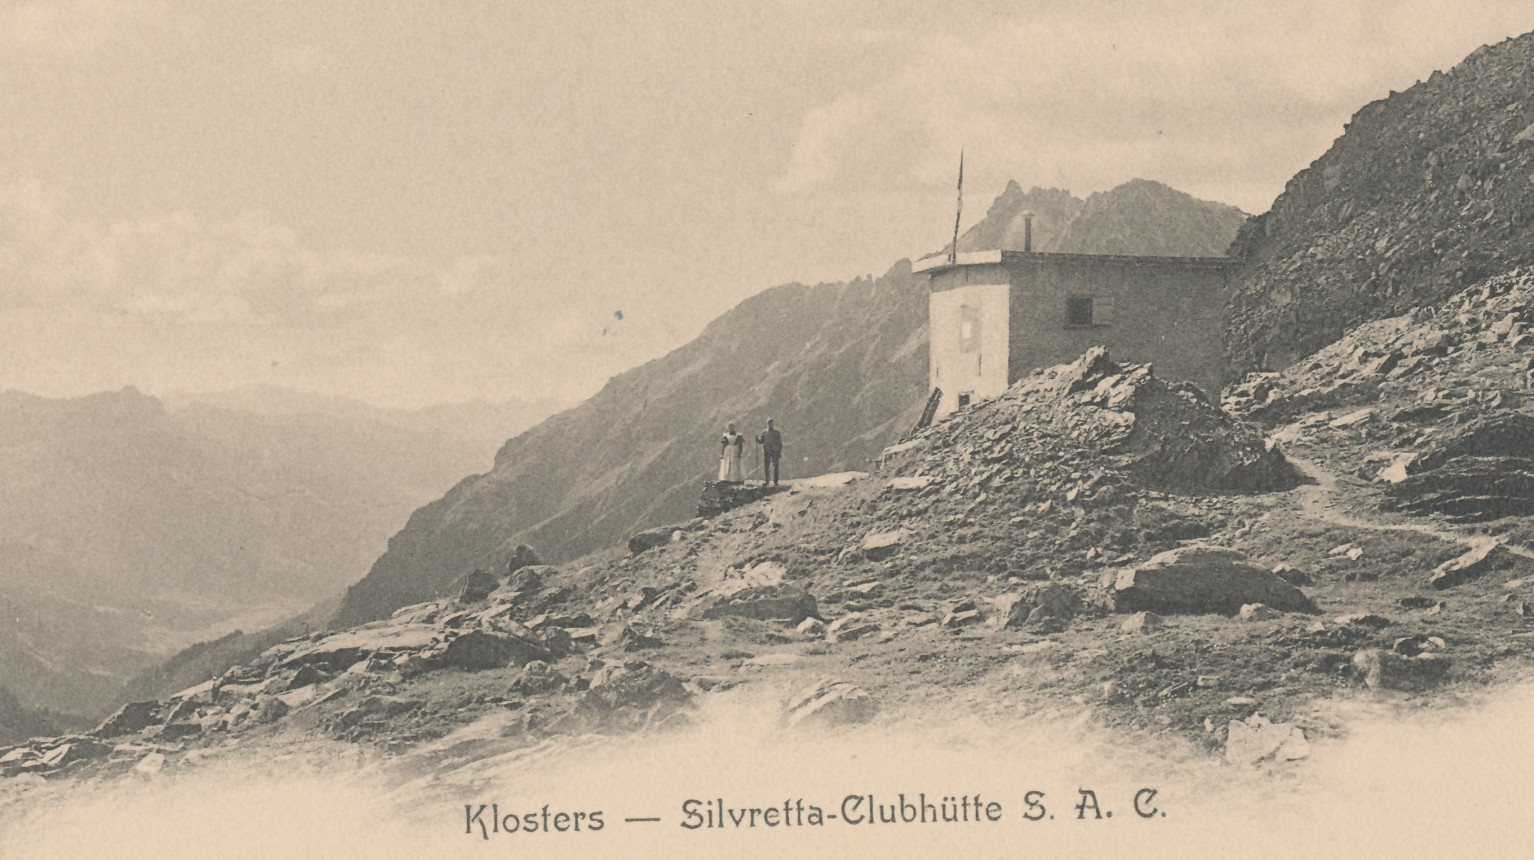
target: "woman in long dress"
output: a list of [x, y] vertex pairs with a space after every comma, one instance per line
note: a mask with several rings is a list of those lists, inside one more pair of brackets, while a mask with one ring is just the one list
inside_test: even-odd
[[718, 480], [722, 482], [735, 483], [743, 483], [745, 479], [742, 464], [745, 440], [744, 435], [737, 433], [735, 423], [730, 423], [721, 439], [721, 456]]

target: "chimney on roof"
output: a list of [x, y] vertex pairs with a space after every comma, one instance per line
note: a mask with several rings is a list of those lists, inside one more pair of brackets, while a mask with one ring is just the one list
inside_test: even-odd
[[1031, 212], [1023, 212], [1024, 226], [1024, 235], [1023, 250], [1030, 253], [1032, 249], [1032, 220], [1033, 216]]

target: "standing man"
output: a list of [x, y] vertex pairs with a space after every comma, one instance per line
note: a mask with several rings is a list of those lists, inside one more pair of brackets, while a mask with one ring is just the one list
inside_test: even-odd
[[770, 479], [771, 485], [778, 485], [779, 481], [780, 462], [782, 450], [782, 440], [781, 435], [775, 427], [773, 419], [768, 419], [766, 429], [757, 436], [756, 440], [762, 451], [763, 457], [763, 481], [765, 486]]

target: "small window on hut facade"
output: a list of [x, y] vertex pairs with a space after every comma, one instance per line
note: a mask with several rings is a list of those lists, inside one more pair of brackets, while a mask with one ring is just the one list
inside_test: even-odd
[[1114, 299], [1110, 297], [1073, 296], [1066, 299], [1066, 327], [1087, 327], [1112, 325], [1114, 312]]
[[1094, 302], [1092, 297], [1074, 296], [1066, 298], [1066, 325], [1073, 327], [1084, 327], [1093, 325], [1093, 308]]
[[1093, 297], [1092, 312], [1092, 324], [1099, 326], [1111, 325], [1114, 321], [1114, 297]]

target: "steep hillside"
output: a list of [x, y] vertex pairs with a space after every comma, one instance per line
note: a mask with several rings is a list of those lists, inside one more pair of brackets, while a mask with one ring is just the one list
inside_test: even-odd
[[434, 596], [477, 566], [500, 566], [518, 543], [529, 543], [552, 559], [567, 559], [619, 541], [641, 527], [688, 517], [696, 505], [699, 488], [715, 467], [720, 433], [731, 420], [752, 437], [771, 416], [785, 434], [784, 478], [862, 466], [913, 423], [923, 403], [926, 382], [925, 291], [904, 262], [880, 278], [814, 286], [789, 285], [762, 292], [709, 325], [697, 339], [663, 358], [613, 378], [595, 397], [508, 442], [497, 455], [493, 472], [465, 479], [444, 498], [416, 512], [366, 578], [349, 590], [336, 624], [352, 624], [386, 615], [397, 607]]
[[57, 734], [62, 727], [49, 714], [22, 706], [13, 693], [0, 685], [0, 744], [12, 744], [34, 737]]
[[1270, 211], [1244, 226], [1231, 252], [1249, 260], [1230, 305], [1227, 347], [1237, 369], [1279, 369], [1337, 339], [1346, 329], [1361, 322], [1434, 304], [1464, 286], [1534, 259], [1534, 33], [1477, 50], [1457, 67], [1360, 109], [1330, 150], [1291, 180]]
[[[714, 322], [697, 340], [654, 362], [615, 378], [596, 397], [506, 444], [490, 474], [467, 479], [441, 500], [417, 512], [365, 579], [349, 590], [336, 624], [352, 624], [380, 617], [401, 605], [435, 596], [476, 567], [500, 565], [517, 544], [526, 542], [551, 559], [566, 559], [618, 542], [636, 530], [689, 515], [717, 454], [716, 437], [731, 420], [752, 438], [770, 416], [785, 434], [784, 477], [861, 467], [918, 417], [927, 390], [926, 287], [902, 261], [880, 278], [811, 287], [789, 285], [765, 291]], [[1059, 189], [1024, 191], [1013, 181], [959, 243], [963, 251], [1022, 246], [1022, 212], [1033, 211], [1035, 247], [1046, 250], [1076, 224], [1073, 251], [1198, 254], [1224, 248], [1244, 215], [1230, 206], [1203, 202], [1154, 182], [1135, 181], [1084, 203]]]
[[129, 390], [55, 401], [14, 392], [0, 395], [0, 635], [0, 680], [26, 705], [89, 713], [113, 703], [124, 681], [188, 644], [234, 630], [266, 627], [336, 592], [361, 574], [414, 507], [442, 492], [457, 476], [491, 461], [492, 446], [483, 431], [465, 438], [443, 429], [443, 414], [416, 415], [366, 407], [331, 409], [328, 404], [308, 403], [302, 411], [245, 412], [194, 403], [169, 411], [155, 398]]

